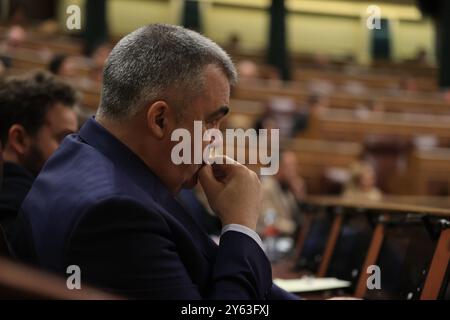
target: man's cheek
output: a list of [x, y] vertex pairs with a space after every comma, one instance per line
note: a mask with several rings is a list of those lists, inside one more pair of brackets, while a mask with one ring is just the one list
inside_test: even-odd
[[60, 144], [60, 142], [55, 139], [50, 139], [46, 141], [48, 142], [44, 144], [43, 151], [46, 160], [57, 150]]

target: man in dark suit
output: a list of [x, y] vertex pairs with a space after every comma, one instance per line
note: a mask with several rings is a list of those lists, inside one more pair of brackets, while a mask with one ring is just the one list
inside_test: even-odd
[[[204, 128], [218, 128], [228, 109], [230, 88], [236, 81], [236, 71], [228, 55], [212, 41], [195, 32], [179, 27], [158, 24], [143, 27], [123, 38], [113, 50], [106, 63], [100, 105], [96, 117], [87, 121], [78, 134], [67, 137], [59, 149], [49, 160], [36, 180], [21, 209], [21, 213], [11, 242], [18, 257], [64, 275], [69, 265], [79, 265], [83, 283], [88, 283], [128, 297], [156, 299], [277, 299], [293, 297], [272, 284], [271, 268], [255, 230], [260, 210], [261, 192], [258, 176], [239, 163], [218, 165], [194, 164], [175, 165], [170, 154], [176, 143], [170, 136], [176, 128], [184, 128], [193, 134], [193, 120], [202, 121]], [[175, 198], [180, 189], [194, 187], [199, 179], [211, 206], [221, 220], [223, 226], [220, 245], [215, 244]]]
[[76, 101], [76, 93], [73, 88], [45, 72], [37, 72], [18, 77], [11, 77], [3, 80], [0, 86], [0, 139], [3, 143], [4, 149], [2, 154], [5, 162], [2, 168], [4, 172], [4, 178], [0, 194], [0, 224], [6, 227], [14, 220], [25, 197], [30, 189], [33, 182], [45, 162], [56, 149], [65, 136], [76, 131], [78, 127], [77, 117], [73, 108]]

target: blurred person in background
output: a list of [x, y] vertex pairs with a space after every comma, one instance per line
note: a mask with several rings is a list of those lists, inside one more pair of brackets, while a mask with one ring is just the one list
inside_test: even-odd
[[399, 90], [400, 90], [399, 94], [413, 94], [418, 92], [419, 91], [418, 84], [415, 78], [411, 76], [407, 76], [409, 77], [404, 77], [400, 79], [399, 84]]
[[62, 54], [60, 55], [56, 55], [52, 58], [50, 62], [49, 61], [48, 69], [52, 74], [64, 77], [72, 77], [76, 75], [76, 73], [75, 66], [76, 66], [75, 62], [72, 58], [67, 55]]
[[368, 93], [369, 89], [369, 88], [360, 81], [352, 80], [347, 80], [339, 89], [339, 91], [353, 96], [363, 95]]
[[224, 47], [230, 54], [237, 52], [239, 52], [240, 49], [241, 51], [241, 39], [239, 34], [234, 32], [229, 35], [227, 42]]
[[294, 100], [288, 97], [272, 97], [267, 101], [265, 105], [265, 109], [263, 113], [256, 121], [254, 126], [258, 133], [260, 129], [278, 129], [280, 137], [288, 137], [291, 135], [293, 124], [294, 126], [293, 118], [293, 114], [298, 107]]
[[293, 124], [292, 129], [291, 136], [294, 137], [303, 132], [307, 130], [310, 125], [312, 119], [320, 116], [325, 113], [329, 106], [329, 101], [327, 97], [315, 94], [309, 96], [305, 105], [299, 107], [293, 118]]
[[0, 44], [0, 59], [6, 68], [10, 68], [12, 65], [12, 57], [15, 53], [18, 47], [20, 47], [26, 39], [27, 35], [26, 31], [22, 26], [14, 25], [7, 31], [5, 40]]
[[247, 82], [257, 81], [261, 76], [259, 68], [253, 61], [249, 60], [243, 60], [238, 63], [237, 64], [237, 69], [239, 77], [239, 80], [244, 83]]
[[326, 69], [330, 67], [331, 63], [330, 58], [327, 56], [328, 55], [316, 53], [318, 54], [314, 54], [312, 58], [312, 64], [315, 68], [320, 69]]
[[21, 77], [12, 77], [3, 80], [0, 87], [0, 139], [3, 145], [4, 173], [4, 179], [0, 194], [0, 222], [6, 226], [14, 219], [35, 178], [40, 171], [46, 161], [58, 147], [65, 136], [76, 131], [78, 127], [76, 114], [73, 109], [76, 102], [76, 93], [73, 88], [47, 73], [38, 72]]
[[278, 128], [276, 119], [275, 118], [273, 110], [272, 111], [270, 107], [268, 104], [264, 105], [264, 111], [258, 119], [257, 117], [254, 127], [258, 134], [260, 129], [265, 129], [270, 130]]
[[267, 225], [267, 220], [273, 220], [269, 223], [276, 229], [276, 233], [282, 235], [292, 236], [301, 220], [298, 203], [304, 200], [306, 193], [306, 187], [303, 178], [299, 175], [297, 155], [291, 151], [283, 151], [280, 156], [280, 165], [278, 173], [273, 176], [266, 176], [261, 179], [262, 184], [263, 196], [262, 214], [261, 214], [258, 226], [258, 232], [264, 236], [265, 228]]
[[422, 47], [418, 49], [415, 56], [411, 61], [421, 66], [429, 66], [428, 59], [428, 54], [426, 49]]
[[368, 109], [372, 112], [381, 114], [385, 112], [385, 107], [384, 102], [378, 99], [370, 99], [368, 103]]
[[382, 197], [382, 193], [376, 186], [376, 174], [373, 166], [366, 162], [357, 162], [351, 166], [350, 171], [350, 179], [347, 185], [344, 190], [343, 197], [347, 199], [364, 200], [380, 200]]
[[296, 154], [291, 151], [283, 151], [280, 156], [280, 167], [278, 173], [274, 176], [265, 176], [261, 178], [262, 188], [262, 209], [260, 218], [258, 222], [257, 231], [263, 240], [264, 249], [270, 261], [275, 262], [290, 253], [294, 245], [294, 239], [302, 223], [302, 218], [299, 205], [304, 199], [306, 195], [306, 187], [304, 181], [298, 171], [298, 163]]
[[7, 35], [5, 40], [2, 45], [2, 49], [11, 49], [16, 48], [21, 46], [26, 39], [27, 38], [27, 34], [26, 30], [22, 27], [18, 25], [14, 25], [10, 27], [11, 28], [7, 31]]
[[377, 99], [371, 99], [366, 103], [357, 105], [354, 111], [354, 116], [361, 119], [365, 119], [377, 117], [382, 117], [385, 111], [385, 107], [383, 102], [381, 100]]

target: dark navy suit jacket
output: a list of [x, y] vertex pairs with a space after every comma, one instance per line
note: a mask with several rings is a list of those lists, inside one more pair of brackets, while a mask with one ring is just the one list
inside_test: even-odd
[[3, 184], [0, 180], [0, 223], [4, 228], [8, 227], [11, 222], [14, 221], [17, 215], [23, 201], [30, 189], [35, 178], [30, 172], [23, 167], [11, 162], [5, 162], [3, 168], [4, 173], [3, 180]]
[[293, 297], [272, 284], [270, 264], [263, 251], [253, 239], [245, 234], [233, 231], [225, 232], [218, 247], [174, 198], [156, 176], [135, 154], [93, 119], [89, 119], [78, 134], [68, 136], [57, 151], [49, 160], [37, 178], [23, 204], [12, 236], [11, 243], [16, 255], [20, 258], [49, 270], [66, 275], [66, 268], [70, 265], [78, 265], [81, 269], [81, 281], [128, 297], [156, 299], [280, 299]]

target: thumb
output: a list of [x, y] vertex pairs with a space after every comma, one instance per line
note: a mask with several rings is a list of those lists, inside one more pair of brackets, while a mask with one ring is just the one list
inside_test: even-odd
[[208, 199], [210, 195], [214, 193], [218, 193], [222, 187], [222, 183], [217, 180], [214, 175], [211, 165], [205, 164], [199, 171], [198, 177], [201, 185]]

